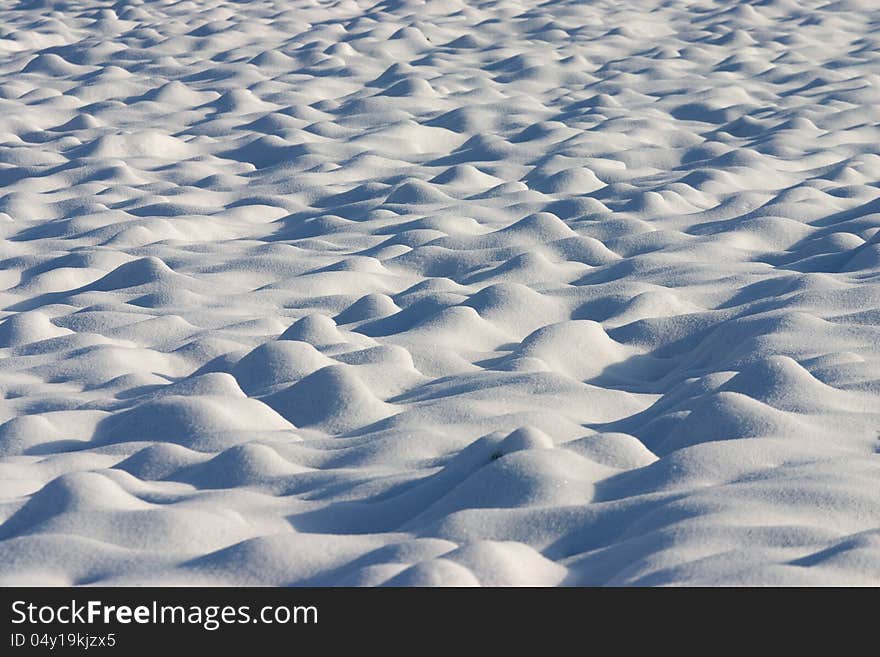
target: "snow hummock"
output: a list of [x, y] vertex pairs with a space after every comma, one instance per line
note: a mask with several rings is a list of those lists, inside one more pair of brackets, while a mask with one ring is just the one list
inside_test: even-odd
[[0, 18], [0, 584], [454, 585], [880, 584], [880, 188], [880, 51], [871, 4], [784, 1], [462, 2], [448, 0], [130, 3], [73, 0], [63, 3], [7, 3]]

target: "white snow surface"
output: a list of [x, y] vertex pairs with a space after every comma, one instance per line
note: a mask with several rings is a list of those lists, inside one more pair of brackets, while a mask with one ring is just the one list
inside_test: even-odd
[[653, 1], [311, 0], [7, 1], [0, 15], [0, 585], [451, 585], [880, 584], [880, 10], [865, 0]]

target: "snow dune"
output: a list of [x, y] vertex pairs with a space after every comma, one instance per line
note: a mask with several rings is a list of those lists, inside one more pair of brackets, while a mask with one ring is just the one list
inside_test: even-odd
[[825, 0], [550, 2], [422, 0], [96, 2], [19, 0], [0, 9], [0, 572], [1, 584], [469, 585], [880, 584], [880, 153], [880, 15], [869, 3]]

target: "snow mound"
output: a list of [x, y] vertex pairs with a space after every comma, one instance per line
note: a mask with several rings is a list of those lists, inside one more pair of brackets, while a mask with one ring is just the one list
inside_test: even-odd
[[673, 2], [319, 1], [53, 2], [38, 0], [0, 4], [0, 585], [807, 585], [880, 584], [880, 460], [880, 179], [877, 15], [868, 2]]

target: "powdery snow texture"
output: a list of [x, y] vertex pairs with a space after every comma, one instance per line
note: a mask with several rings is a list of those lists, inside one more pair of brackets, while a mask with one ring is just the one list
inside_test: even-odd
[[0, 20], [0, 584], [206, 584], [311, 585], [880, 584], [880, 155], [880, 12], [857, 0], [550, 2], [427, 0], [98, 2], [5, 2]]

